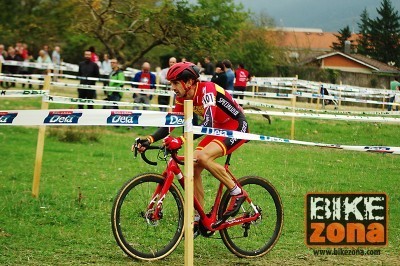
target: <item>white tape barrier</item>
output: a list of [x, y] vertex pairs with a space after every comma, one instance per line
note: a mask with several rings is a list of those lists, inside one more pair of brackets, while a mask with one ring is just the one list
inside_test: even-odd
[[[86, 80], [104, 82], [110, 82], [123, 84], [134, 85], [138, 86], [141, 85], [147, 85], [149, 84], [138, 82], [129, 81], [113, 80], [105, 78], [85, 77], [76, 76], [72, 75], [64, 74], [48, 74], [51, 76], [68, 79], [82, 80]], [[161, 84], [154, 84], [155, 87], [159, 87], [164, 88], [169, 87], [169, 86]]]
[[264, 111], [245, 110], [245, 113], [262, 114], [275, 116], [292, 117], [298, 118], [317, 119], [331, 120], [352, 121], [367, 122], [390, 123], [400, 123], [400, 118], [389, 117], [369, 116], [355, 116], [345, 115], [323, 114], [301, 113], [286, 112]]
[[[149, 126], [158, 127], [163, 126], [174, 127], [183, 126], [185, 122], [183, 114], [175, 114], [152, 111], [145, 111], [141, 112], [135, 111], [107, 110], [101, 110], [97, 109], [87, 110], [78, 109], [76, 110], [24, 110], [0, 111], [0, 125], [22, 125], [27, 126], [50, 125], [66, 125], [70, 126], [74, 125], [87, 126]], [[400, 154], [400, 147], [372, 146], [358, 146], [327, 144], [293, 140], [228, 130], [194, 126], [193, 129], [195, 134], [203, 134], [233, 138], [271, 142], [287, 143], [331, 148], [347, 150], [384, 153]]]
[[61, 110], [12, 110], [0, 111], [0, 125], [36, 126], [37, 125], [67, 125], [71, 126], [75, 125], [84, 126], [145, 126], [164, 127], [162, 126], [174, 127], [183, 126], [184, 120], [183, 114], [172, 114], [163, 112], [151, 111], [133, 111], [123, 110], [101, 109], [72, 109]]
[[7, 82], [19, 83], [26, 84], [39, 85], [43, 85], [45, 81], [41, 80], [32, 79], [24, 78], [13, 77], [2, 75], [0, 75], [0, 81]]
[[228, 130], [213, 128], [194, 126], [194, 134], [203, 134], [233, 138], [251, 140], [282, 143], [303, 145], [330, 148], [346, 150], [381, 153], [400, 154], [400, 147], [374, 146], [355, 146], [347, 145], [329, 144], [310, 142], [293, 140], [274, 137], [241, 132], [237, 131]]
[[[250, 114], [265, 114], [275, 116], [282, 116], [307, 118], [318, 119], [322, 119], [351, 121], [374, 122], [392, 122], [396, 123], [400, 122], [400, 118], [375, 117], [342, 115], [316, 114], [297, 113], [287, 112], [260, 111], [259, 111], [244, 110], [245, 113]], [[43, 97], [43, 101], [52, 103], [69, 104], [83, 104], [87, 105], [128, 107], [155, 107], [167, 108], [174, 107], [169, 105], [149, 104], [144, 104], [116, 101], [97, 100], [91, 99], [85, 99], [70, 97], [64, 97], [51, 95], [47, 95]]]
[[0, 90], [0, 98], [5, 97], [41, 97], [49, 93], [49, 91], [45, 90]]
[[[351, 92], [356, 92], [361, 93], [365, 95], [370, 94], [392, 94], [393, 92], [389, 90], [385, 90], [372, 88], [366, 88], [354, 86], [346, 85], [341, 85], [326, 83], [317, 82], [313, 81], [301, 80], [291, 77], [280, 78], [274, 77], [271, 78], [267, 77], [253, 77], [249, 83], [248, 81], [248, 86], [257, 86], [262, 87], [265, 85], [279, 86], [286, 87], [301, 86], [312, 89], [314, 91], [320, 88], [322, 85], [329, 90], [333, 90]], [[42, 69], [56, 69], [66, 71], [74, 72], [78, 72], [79, 66], [74, 64], [63, 62], [61, 66], [51, 64], [31, 62], [6, 60], [2, 63], [5, 65], [19, 66], [35, 68]], [[126, 77], [127, 76], [133, 77], [139, 70], [131, 68], [127, 68], [124, 72]], [[203, 80], [210, 80], [210, 76], [206, 76], [202, 75], [201, 78]], [[101, 69], [101, 74], [105, 74]]]
[[395, 116], [399, 116], [400, 112], [398, 111], [350, 111], [330, 110], [322, 109], [300, 108], [298, 107], [294, 108], [290, 106], [279, 105], [275, 104], [271, 104], [260, 102], [243, 100], [239, 99], [236, 99], [236, 101], [244, 106], [259, 107], [278, 109], [288, 110], [303, 111], [317, 113], [321, 113], [342, 114], [346, 114], [351, 115], [349, 114], [370, 115], [374, 115]]
[[129, 102], [117, 101], [97, 100], [93, 99], [85, 99], [70, 97], [66, 97], [50, 95], [47, 95], [43, 97], [43, 101], [51, 103], [68, 104], [91, 105], [102, 106], [125, 107], [149, 107], [166, 108], [170, 108], [170, 105], [151, 104], [133, 103]]
[[107, 91], [126, 92], [137, 93], [155, 95], [169, 96], [173, 96], [175, 92], [159, 89], [140, 89], [125, 87], [119, 87], [103, 86], [89, 85], [75, 84], [67, 83], [55, 82], [51, 82], [50, 84], [55, 87], [66, 87], [82, 89], [99, 90]]

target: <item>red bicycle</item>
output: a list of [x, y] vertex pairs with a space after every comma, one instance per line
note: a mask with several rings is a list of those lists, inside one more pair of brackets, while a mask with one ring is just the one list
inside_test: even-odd
[[[183, 165], [184, 157], [177, 155], [177, 151], [169, 151], [162, 147], [150, 146], [147, 150], [158, 150], [158, 160], [167, 161], [167, 167], [162, 174], [152, 173], [140, 174], [125, 183], [119, 191], [114, 201], [111, 216], [112, 231], [119, 247], [130, 257], [142, 260], [154, 260], [166, 257], [178, 246], [184, 234], [184, 200], [181, 192], [173, 181], [176, 177], [180, 185], [184, 189], [184, 177], [179, 165]], [[210, 237], [218, 230], [226, 247], [233, 253], [239, 257], [249, 258], [262, 256], [269, 252], [277, 242], [281, 234], [283, 223], [283, 208], [280, 196], [272, 184], [263, 178], [255, 176], [246, 176], [237, 180], [228, 168], [231, 156], [227, 155], [225, 168], [234, 181], [247, 191], [249, 198], [241, 205], [241, 210], [236, 216], [225, 220], [223, 216], [230, 199], [229, 191], [224, 190], [225, 186], [221, 183], [217, 191], [213, 205], [209, 213], [205, 212], [195, 197], [193, 206], [200, 216], [199, 226], [198, 230], [203, 237]], [[157, 165], [157, 163], [149, 160], [145, 153], [141, 153], [142, 160], [151, 165]]]

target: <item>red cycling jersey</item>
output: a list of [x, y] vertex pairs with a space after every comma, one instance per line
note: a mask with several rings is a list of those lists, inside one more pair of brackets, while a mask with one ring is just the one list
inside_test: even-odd
[[[233, 120], [237, 120], [241, 124], [246, 121], [243, 110], [232, 97], [229, 93], [219, 86], [211, 82], [198, 82], [193, 98], [193, 104], [194, 112], [204, 118], [202, 125], [208, 127], [213, 127], [224, 128], [223, 125]], [[184, 110], [183, 104], [185, 99], [177, 97], [176, 104], [173, 112], [183, 112]]]
[[[207, 127], [211, 127], [230, 130], [234, 130], [244, 132], [248, 132], [248, 125], [242, 108], [232, 97], [232, 96], [221, 87], [211, 82], [199, 82], [196, 87], [193, 99], [193, 106], [194, 112], [204, 118], [202, 126]], [[217, 143], [222, 149], [225, 155], [231, 153], [246, 141], [222, 136], [206, 136], [199, 144], [198, 149], [202, 149], [209, 143], [212, 141]], [[183, 104], [185, 99], [181, 97], [177, 97], [174, 112], [183, 112], [184, 108]]]

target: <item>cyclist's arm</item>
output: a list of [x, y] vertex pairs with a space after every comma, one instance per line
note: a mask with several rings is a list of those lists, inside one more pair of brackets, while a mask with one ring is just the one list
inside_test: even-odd
[[[174, 130], [174, 127], [162, 127], [158, 129], [154, 132], [154, 133], [149, 136], [151, 139], [151, 141], [152, 143], [164, 138], [171, 132]], [[173, 112], [183, 112], [184, 110], [184, 108], [182, 102], [178, 100], [176, 100], [174, 110], [173, 108]]]

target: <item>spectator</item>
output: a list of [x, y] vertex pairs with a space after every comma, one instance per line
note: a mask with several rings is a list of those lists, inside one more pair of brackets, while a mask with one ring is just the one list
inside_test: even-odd
[[[139, 72], [135, 74], [134, 78], [131, 80], [134, 82], [141, 83], [143, 84], [133, 84], [132, 87], [142, 89], [153, 89], [155, 88], [156, 76], [152, 73], [150, 71], [150, 63], [148, 62], [144, 62], [142, 66], [142, 71]], [[149, 94], [133, 93], [134, 103], [140, 103], [149, 104], [152, 97]], [[147, 110], [148, 108], [143, 106], [143, 110]], [[133, 108], [136, 110], [139, 108]]]
[[[52, 62], [49, 55], [43, 50], [40, 50], [39, 53], [39, 55], [36, 61], [37, 63], [42, 64], [51, 64]], [[44, 69], [42, 73], [43, 74], [47, 75], [50, 71], [49, 67], [45, 65], [41, 67]], [[42, 89], [43, 87], [43, 85], [39, 85], [39, 89]], [[43, 80], [43, 78], [38, 78], [41, 80]]]
[[224, 89], [228, 88], [227, 87], [227, 76], [225, 72], [225, 67], [223, 63], [222, 62], [218, 62], [216, 65], [215, 72], [210, 81], [218, 85]]
[[59, 74], [59, 70], [61, 63], [61, 59], [60, 50], [61, 52], [60, 46], [55, 46], [53, 51], [52, 54], [52, 60], [54, 68], [54, 72], [53, 81], [57, 81], [57, 75]]
[[[244, 68], [244, 64], [242, 63], [241, 62], [238, 66], [238, 67], [235, 72], [235, 79], [234, 88], [234, 92], [243, 92], [246, 90], [247, 82], [251, 80], [250, 73]], [[244, 97], [244, 95], [243, 94], [239, 95], [237, 94], [235, 95], [234, 93], [234, 98], [238, 98], [243, 99]]]
[[[125, 81], [125, 78], [123, 70], [119, 67], [118, 60], [116, 59], [112, 59], [110, 60], [109, 60], [112, 67], [112, 70], [110, 74], [109, 72], [109, 79], [111, 80], [109, 84], [110, 87], [121, 88], [124, 86], [124, 82], [114, 82], [117, 81]], [[106, 100], [111, 101], [120, 101], [123, 95], [123, 93], [119, 91], [106, 91], [107, 95], [107, 96]], [[104, 106], [103, 109], [111, 108], [119, 109], [118, 105], [117, 107], [109, 106]]]
[[101, 64], [99, 60], [99, 58], [95, 51], [95, 47], [94, 46], [90, 46], [88, 50], [91, 52], [91, 61], [95, 63], [96, 63], [100, 68]]
[[204, 68], [204, 74], [207, 75], [213, 75], [214, 73], [214, 66], [212, 62], [211, 61], [210, 56], [209, 58], [208, 56], [204, 58], [204, 63], [205, 61]]
[[[23, 61], [23, 59], [20, 55], [16, 54], [16, 51], [14, 47], [10, 46], [8, 49], [8, 54], [5, 59], [6, 60], [19, 61]], [[18, 66], [14, 66], [8, 65], [5, 70], [5, 73], [10, 74], [19, 74], [20, 70], [20, 67]], [[10, 83], [6, 82], [6, 87], [10, 87]], [[13, 87], [15, 87], [15, 82], [12, 82], [11, 85]]]
[[[175, 64], [176, 62], [177, 64], [177, 60], [175, 57], [171, 57], [169, 60], [169, 67], [162, 69], [161, 73], [160, 74], [160, 84], [164, 85], [166, 86], [161, 88], [167, 90], [169, 91], [170, 87], [170, 83], [166, 78], [169, 68]], [[158, 98], [158, 104], [163, 105], [168, 105], [170, 100], [170, 97], [168, 96], [163, 96], [159, 95]], [[159, 107], [160, 111], [164, 111], [163, 112], [167, 111], [167, 108], [163, 107]]]
[[[392, 92], [394, 93], [392, 97], [390, 98], [389, 102], [393, 104], [395, 101], [396, 97], [395, 93], [396, 93], [396, 91], [400, 90], [400, 85], [399, 78], [397, 77], [395, 77], [393, 81], [390, 82], [390, 89], [395, 92]], [[391, 111], [393, 106], [391, 104], [389, 105], [388, 106], [388, 111]], [[396, 106], [396, 111], [400, 110], [399, 109], [399, 106], [397, 105]], [[395, 103], [397, 104], [399, 103]]]
[[[92, 56], [91, 55], [91, 51], [88, 50], [84, 52], [84, 61], [80, 62], [79, 65], [78, 75], [83, 79], [79, 80], [81, 85], [90, 85], [92, 86], [96, 84], [96, 81], [86, 79], [89, 77], [93, 77], [98, 78], [99, 76], [99, 69], [98, 65], [91, 60]], [[95, 99], [96, 97], [96, 90], [92, 89], [78, 89], [78, 97], [82, 99]], [[78, 105], [79, 109], [83, 109], [85, 107], [82, 105]], [[88, 109], [93, 109], [93, 105], [88, 105]]]
[[197, 62], [197, 66], [199, 69], [199, 74], [204, 74], [205, 69], [203, 67], [201, 62], [199, 62], [201, 61]]
[[234, 85], [235, 75], [232, 69], [232, 65], [230, 61], [231, 60], [226, 59], [221, 62], [223, 63], [225, 67], [225, 71], [227, 78], [227, 85], [226, 90], [228, 90], [228, 92], [233, 93], [234, 89]]
[[[22, 43], [20, 47], [20, 54], [24, 61], [25, 62], [29, 62], [34, 61], [33, 57], [29, 54], [28, 47], [29, 46], [25, 43]], [[26, 66], [22, 66], [20, 69], [20, 74], [23, 75], [28, 75], [26, 76], [21, 76], [24, 78], [31, 79], [31, 76], [29, 75], [33, 74], [33, 68], [28, 67]], [[29, 84], [28, 88], [32, 89], [32, 84]], [[26, 84], [24, 83], [22, 83], [22, 87], [25, 88]]]
[[49, 47], [48, 45], [43, 45], [43, 49], [41, 50], [44, 50], [47, 55], [50, 56], [50, 52]]
[[[104, 78], [108, 78], [110, 74], [113, 70], [113, 69], [111, 65], [111, 61], [109, 60], [109, 56], [108, 54], [104, 54], [103, 57], [103, 61], [101, 63], [102, 77]], [[106, 86], [108, 86], [109, 82], [107, 81], [103, 81], [103, 85]]]
[[184, 57], [182, 57], [181, 60], [181, 62], [187, 62], [187, 59]]
[[4, 63], [2, 62], [4, 62], [5, 58], [7, 55], [6, 51], [4, 49], [4, 45], [2, 44], [0, 44], [0, 62]]

